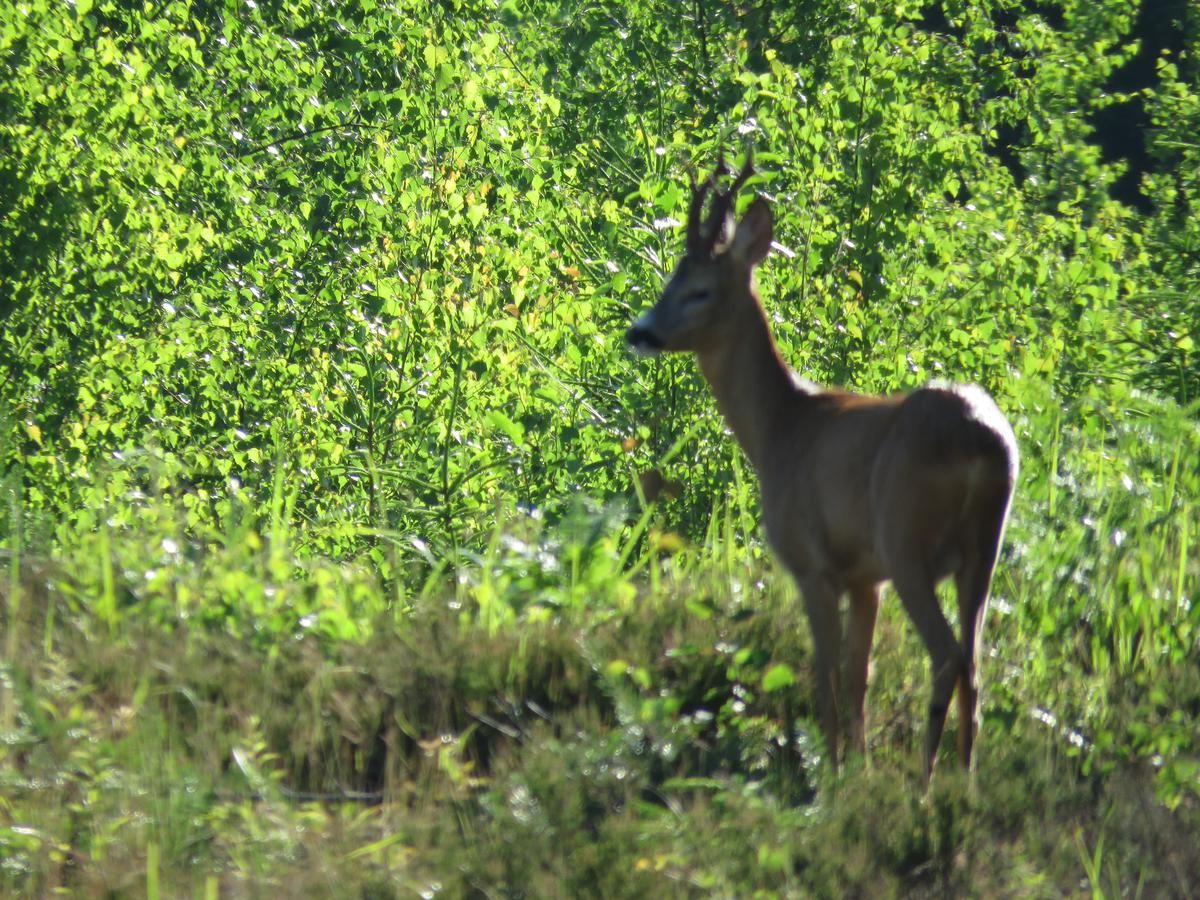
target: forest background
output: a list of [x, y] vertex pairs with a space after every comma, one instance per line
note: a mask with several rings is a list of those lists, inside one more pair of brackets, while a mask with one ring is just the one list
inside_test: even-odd
[[[1200, 10], [1187, 0], [882, 0], [797, 2], [448, 0], [440, 3], [16, 1], [0, 8], [0, 651], [0, 891], [18, 897], [53, 893], [236, 896], [870, 895], [1185, 896], [1200, 879], [1200, 563], [1200, 428]], [[793, 589], [761, 545], [754, 482], [689, 360], [634, 361], [621, 338], [680, 253], [688, 173], [754, 145], [760, 173], [750, 185], [773, 200], [778, 248], [758, 278], [784, 357], [811, 379], [875, 393], [910, 389], [935, 376], [983, 383], [1014, 423], [1024, 460], [985, 635], [983, 733], [975, 788], [945, 764], [924, 797], [916, 765], [928, 676], [920, 644], [895, 603], [884, 605], [870, 696], [870, 764], [831, 776], [810, 715], [809, 638]]]

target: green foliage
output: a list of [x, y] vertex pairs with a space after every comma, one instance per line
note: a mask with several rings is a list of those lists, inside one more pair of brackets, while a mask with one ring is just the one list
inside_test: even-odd
[[[1125, 4], [1065, 10], [1069, 26], [1057, 32], [1034, 15], [1008, 31], [988, 17], [949, 11], [954, 37], [921, 28], [914, 5], [778, 16], [694, 7], [680, 20], [651, 3], [618, 8], [510, 4], [497, 22], [469, 6], [428, 17], [404, 6], [363, 4], [332, 14], [303, 4], [269, 8], [160, 6], [153, 15], [104, 1], [63, 15], [49, 3], [27, 3], [4, 13], [6, 159], [0, 263], [6, 274], [2, 401], [17, 438], [3, 447], [7, 468], [21, 463], [29, 505], [83, 529], [111, 497], [167, 492], [180, 498], [189, 529], [268, 507], [280, 459], [304, 546], [337, 555], [366, 552], [394, 578], [408, 569], [404, 540], [415, 534], [442, 553], [481, 540], [497, 501], [542, 505], [578, 490], [604, 498], [628, 492], [628, 473], [659, 458], [686, 432], [695, 484], [728, 489], [731, 451], [701, 406], [702, 389], [683, 366], [634, 371], [622, 351], [619, 330], [672, 263], [685, 199], [681, 163], [705, 164], [734, 138], [757, 143], [764, 172], [756, 184], [776, 197], [783, 257], [764, 271], [764, 291], [780, 315], [782, 345], [816, 377], [883, 391], [943, 373], [982, 380], [1005, 397], [1013, 371], [1052, 382], [1066, 398], [1129, 379], [1191, 398], [1191, 271], [1193, 78], [1166, 61], [1155, 101], [1160, 151], [1178, 164], [1147, 182], [1160, 212], [1144, 224], [1102, 193], [1114, 175], [1088, 143], [1087, 108], [1104, 104], [1103, 79], [1122, 60]], [[1003, 134], [1016, 136], [1021, 182], [993, 153]], [[710, 498], [700, 491], [684, 498], [682, 513], [694, 526], [706, 521]]]
[[[334, 883], [365, 894], [666, 895], [1185, 893], [1196, 878], [1198, 764], [1198, 363], [1200, 19], [1183, 3], [1173, 24], [1184, 52], [1164, 54], [1146, 90], [1149, 212], [1134, 212], [1108, 196], [1124, 169], [1093, 143], [1095, 115], [1123, 101], [1110, 79], [1134, 54], [1135, 6], [1119, 0], [719, 4], [708, 2], [213, 3], [23, 0], [0, 8], [0, 763], [0, 885], [5, 893], [237, 893], [267, 881], [297, 895]], [[882, 393], [941, 376], [986, 384], [1016, 424], [1023, 470], [986, 634], [983, 770], [974, 794], [946, 770], [925, 800], [914, 787], [926, 658], [899, 610], [884, 607], [870, 693], [872, 770], [827, 776], [809, 716], [804, 617], [758, 538], [755, 485], [688, 360], [634, 364], [621, 335], [676, 262], [688, 175], [753, 143], [760, 166], [750, 186], [774, 200], [777, 248], [759, 281], [784, 356], [812, 379]]]
[[[240, 504], [262, 509], [269, 502], [273, 463], [285, 457], [305, 540], [335, 553], [357, 548], [360, 529], [432, 535], [447, 549], [460, 539], [463, 523], [494, 505], [505, 469], [504, 493], [534, 499], [569, 490], [586, 470], [600, 489], [617, 453], [608, 419], [582, 396], [599, 333], [584, 288], [563, 305], [555, 295], [582, 279], [573, 244], [544, 225], [569, 229], [579, 214], [552, 201], [571, 169], [549, 166], [543, 138], [553, 99], [523, 84], [494, 31], [459, 33], [453, 21], [426, 23], [392, 9], [362, 7], [336, 28], [306, 7], [270, 12], [250, 7], [196, 13], [169, 3], [150, 21], [110, 3], [62, 24], [57, 9], [44, 5], [8, 13], [20, 39], [10, 44], [15, 90], [5, 128], [23, 152], [9, 163], [6, 241], [0, 259], [12, 275], [6, 334], [6, 404], [26, 433], [22, 452], [31, 505], [56, 509], [97, 505], [123, 485], [94, 486], [95, 473], [117, 452], [119, 470], [128, 470], [127, 453], [148, 454], [157, 477], [130, 470], [114, 477], [132, 490], [181, 492], [189, 526], [227, 520]], [[531, 459], [569, 457], [572, 463], [529, 471]], [[65, 27], [57, 44], [29, 39]], [[53, 71], [63, 83], [41, 89]]]
[[[1087, 125], [1068, 103], [1099, 95], [1129, 13], [1092, 9], [1085, 28], [1055, 33], [1035, 18], [1009, 34], [974, 16], [959, 42], [917, 28], [909, 7], [828, 17], [826, 51], [809, 63], [795, 54], [800, 19], [705, 20], [665, 69], [660, 54], [677, 28], [652, 3], [619, 11], [510, 7], [506, 25], [476, 27], [468, 14], [427, 22], [401, 9], [364, 4], [328, 26], [315, 9], [193, 11], [168, 3], [152, 19], [107, 3], [64, 18], [46, 4], [10, 11], [6, 47], [13, 69], [5, 127], [20, 151], [7, 165], [5, 264], [11, 275], [6, 402], [22, 429], [30, 502], [55, 510], [90, 505], [92, 472], [114, 452], [146, 451], [161, 457], [161, 482], [187, 495], [189, 523], [227, 518], [236, 484], [244, 502], [265, 504], [271, 459], [286, 454], [308, 540], [333, 553], [361, 546], [361, 531], [417, 533], [449, 550], [501, 493], [536, 504], [581, 486], [599, 496], [621, 489], [619, 440], [636, 433], [629, 416], [649, 393], [679, 398], [663, 411], [672, 431], [694, 415], [696, 387], [672, 382], [634, 393], [613, 334], [632, 300], [668, 266], [674, 242], [659, 224], [682, 212], [678, 161], [705, 156], [734, 127], [759, 143], [795, 263], [771, 270], [770, 292], [806, 309], [784, 345], [806, 356], [817, 374], [876, 388], [902, 386], [943, 370], [1000, 383], [1013, 362], [1074, 392], [1087, 380], [1125, 374], [1125, 351], [1145, 335], [1118, 301], [1139, 288], [1123, 268], [1142, 254], [1120, 211], [1095, 191], [1109, 178], [1083, 140]], [[987, 152], [1000, 125], [1029, 132], [1024, 189]], [[710, 430], [700, 438], [701, 481], [717, 479], [730, 458]], [[648, 222], [657, 273], [641, 260], [629, 213]], [[667, 429], [650, 422], [651, 445], [662, 454]], [[549, 43], [553, 24], [569, 23], [568, 41]], [[697, 106], [690, 99], [712, 91], [720, 102]], [[878, 309], [905, 311], [890, 328]], [[1165, 96], [1192, 97], [1177, 79]]]
[[[880, 665], [872, 690], [871, 769], [856, 765], [838, 779], [813, 767], [806, 726], [808, 686], [780, 674], [809, 656], [800, 611], [789, 591], [757, 588], [776, 574], [759, 563], [732, 579], [720, 563], [687, 561], [685, 553], [670, 557], [661, 590], [634, 607], [585, 604], [548, 619], [536, 606], [511, 606], [509, 618], [493, 624], [450, 592], [414, 598], [404, 617], [378, 613], [358, 642], [310, 629], [279, 637], [267, 653], [258, 634], [236, 634], [182, 617], [154, 622], [134, 605], [121, 608], [112, 636], [96, 640], [101, 623], [75, 602], [76, 574], [28, 560], [21, 579], [30, 600], [17, 616], [7, 595], [5, 629], [26, 637], [5, 662], [1, 884], [8, 895], [42, 896], [58, 886], [86, 893], [129, 892], [157, 877], [164, 893], [233, 892], [269, 883], [303, 896], [314, 881], [388, 896], [437, 884], [450, 894], [482, 886], [509, 895], [777, 892], [783, 894], [970, 892], [1011, 896], [1092, 882], [1107, 890], [1178, 894], [1197, 877], [1194, 849], [1200, 826], [1189, 787], [1164, 804], [1167, 771], [1180, 775], [1197, 737], [1194, 722], [1175, 720], [1191, 736], [1186, 746], [1155, 745], [1165, 763], [1157, 775], [1127, 761], [1124, 737], [1082, 756], [1070, 728], [1116, 722], [1158, 729], [1155, 709], [1195, 704], [1200, 684], [1183, 674], [1147, 698], [1126, 689], [1127, 675], [1061, 678], [1085, 668], [1067, 651], [1047, 662], [1016, 648], [1051, 643], [1037, 635], [1011, 634], [1022, 622], [1009, 610], [989, 635], [1003, 655], [985, 662], [990, 701], [979, 763], [987, 775], [971, 789], [953, 767], [941, 769], [927, 797], [917, 767], [924, 672], [911, 636], [898, 610], [885, 608]], [[244, 563], [232, 548], [214, 552], [201, 591]], [[998, 602], [1006, 602], [1037, 576], [1017, 556]], [[123, 595], [141, 573], [115, 574], [114, 590]], [[191, 577], [179, 562], [169, 566], [173, 580]], [[1090, 717], [1067, 704], [1093, 703]]]

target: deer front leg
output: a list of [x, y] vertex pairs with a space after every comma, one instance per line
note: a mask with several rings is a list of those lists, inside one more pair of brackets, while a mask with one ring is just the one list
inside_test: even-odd
[[849, 612], [846, 633], [846, 663], [845, 676], [849, 719], [848, 724], [848, 746], [859, 754], [865, 755], [865, 699], [868, 682], [869, 660], [879, 601], [879, 587], [873, 584], [855, 586], [851, 589]]
[[825, 741], [827, 754], [835, 771], [838, 767], [840, 738], [838, 700], [840, 692], [841, 629], [837, 602], [840, 590], [828, 579], [821, 576], [796, 577], [803, 597], [812, 635], [814, 655], [814, 678], [818, 718]]

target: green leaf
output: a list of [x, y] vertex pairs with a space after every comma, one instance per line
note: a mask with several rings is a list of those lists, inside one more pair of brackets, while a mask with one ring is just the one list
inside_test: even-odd
[[485, 51], [490, 52], [494, 51], [499, 44], [501, 39], [499, 34], [492, 32], [488, 32], [480, 35], [480, 41]]
[[516, 446], [523, 446], [525, 438], [525, 431], [523, 427], [498, 410], [494, 410], [485, 417], [485, 421], [494, 429], [503, 432]]
[[762, 679], [762, 688], [767, 694], [795, 684], [796, 679], [793, 671], [787, 664], [777, 663], [767, 670]]
[[609, 662], [605, 667], [605, 675], [609, 678], [617, 678], [625, 675], [630, 666], [624, 659], [617, 659]]

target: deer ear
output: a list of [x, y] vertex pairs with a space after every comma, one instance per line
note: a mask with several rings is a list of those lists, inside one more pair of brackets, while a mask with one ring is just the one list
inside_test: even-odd
[[729, 250], [751, 267], [758, 265], [768, 254], [773, 237], [773, 218], [769, 203], [760, 195], [753, 202], [737, 225]]

